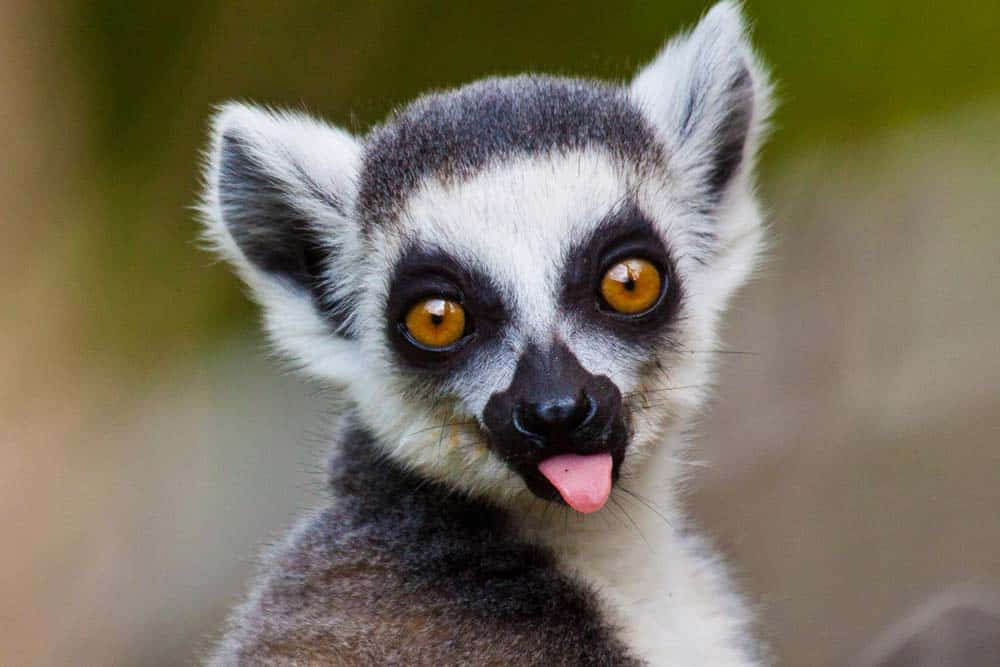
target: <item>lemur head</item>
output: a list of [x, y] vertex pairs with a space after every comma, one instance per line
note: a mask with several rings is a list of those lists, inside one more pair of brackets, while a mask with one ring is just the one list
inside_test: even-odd
[[211, 240], [238, 270], [263, 308], [266, 327], [277, 347], [313, 375], [342, 387], [388, 457], [450, 487], [503, 504], [537, 496], [589, 512], [601, 508], [619, 477], [640, 474], [648, 454], [699, 406], [707, 376], [717, 316], [753, 266], [762, 224], [753, 195], [752, 167], [770, 107], [768, 80], [751, 47], [737, 5], [725, 1], [712, 9], [692, 32], [675, 39], [626, 86], [539, 76], [491, 79], [420, 98], [361, 138], [301, 115], [228, 104], [215, 117], [203, 208]]

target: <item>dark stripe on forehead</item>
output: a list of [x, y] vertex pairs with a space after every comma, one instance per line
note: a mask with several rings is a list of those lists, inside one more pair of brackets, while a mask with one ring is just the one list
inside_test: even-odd
[[486, 79], [454, 90], [421, 97], [371, 132], [366, 141], [358, 205], [365, 229], [394, 218], [400, 206], [426, 176], [450, 179], [466, 178], [493, 162], [518, 155], [600, 146], [616, 157], [642, 163], [655, 158], [659, 152], [652, 130], [621, 87], [593, 81], [539, 76]]

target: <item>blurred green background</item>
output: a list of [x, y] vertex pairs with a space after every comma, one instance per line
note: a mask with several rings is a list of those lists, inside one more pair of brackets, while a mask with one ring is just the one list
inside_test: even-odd
[[[702, 2], [447, 3], [415, 2], [25, 2], [0, 3], [0, 194], [4, 202], [0, 251], [0, 508], [5, 548], [0, 556], [0, 664], [191, 663], [212, 638], [228, 605], [237, 599], [258, 545], [279, 534], [298, 508], [315, 501], [315, 465], [323, 453], [324, 396], [266, 362], [252, 309], [234, 278], [197, 247], [198, 226], [191, 213], [211, 106], [232, 98], [305, 109], [359, 133], [422, 91], [523, 69], [625, 80], [673, 31], [692, 24], [709, 5]], [[1000, 2], [813, 2], [747, 0], [757, 44], [774, 71], [781, 103], [763, 163], [762, 190], [772, 210], [774, 246], [768, 267], [738, 305], [729, 332], [730, 345], [755, 354], [724, 360], [720, 396], [700, 441], [707, 468], [694, 481], [692, 508], [737, 563], [747, 590], [762, 606], [764, 630], [784, 664], [844, 664], [901, 611], [949, 583], [1000, 581], [1000, 417], [1000, 223]]]

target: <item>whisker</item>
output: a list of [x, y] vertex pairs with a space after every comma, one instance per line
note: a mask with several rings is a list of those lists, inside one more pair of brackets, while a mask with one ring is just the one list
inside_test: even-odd
[[405, 437], [409, 438], [410, 437], [416, 436], [427, 432], [439, 430], [445, 428], [452, 424], [446, 420], [441, 424], [439, 424], [423, 428], [407, 433]]
[[601, 517], [603, 523], [608, 529], [612, 529], [615, 527], [613, 514], [610, 511], [611, 508], [609, 507], [607, 512], [597, 512], [596, 515]]
[[642, 540], [651, 551], [653, 550], [651, 545], [648, 541], [636, 522], [634, 520], [628, 512], [624, 505], [620, 504], [614, 496], [613, 496], [608, 499], [611, 500], [613, 505], [623, 513], [628, 521], [638, 534]]
[[678, 351], [682, 353], [695, 354], [722, 354], [748, 356], [760, 356], [760, 352], [735, 350], [721, 349], [693, 350], [682, 348], [678, 348]]
[[450, 417], [455, 415], [453, 410], [450, 415], [445, 417], [444, 422], [441, 427], [439, 438], [437, 444], [437, 453], [438, 461], [440, 464], [441, 452], [441, 446], [444, 438], [446, 427]]
[[611, 528], [615, 528], [615, 522], [620, 522], [624, 526], [624, 521], [615, 511], [615, 509], [612, 505], [608, 504], [597, 514], [603, 515], [606, 520], [611, 521]]
[[658, 515], [668, 527], [673, 528], [673, 525], [663, 512], [651, 501], [631, 490], [621, 486], [621, 490], [636, 501], [639, 502], [651, 511]]
[[665, 399], [650, 403], [647, 405], [640, 406], [644, 409], [654, 408], [669, 405], [673, 402], [671, 399]]
[[711, 386], [707, 384], [694, 384], [690, 385], [682, 385], [663, 387], [651, 390], [638, 390], [624, 394], [622, 398], [625, 399], [637, 396], [646, 396], [671, 391], [706, 388]]
[[[443, 398], [439, 397], [432, 402], [428, 414], [432, 415], [437, 408]], [[404, 441], [408, 438], [415, 434], [420, 433], [428, 429], [424, 429], [419, 431], [410, 433], [406, 433], [402, 436], [401, 441]]]
[[543, 508], [542, 513], [540, 519], [540, 523], [544, 523], [546, 517], [549, 511], [554, 503], [547, 501], [542, 500]]
[[439, 429], [443, 429], [452, 426], [461, 426], [472, 425], [478, 423], [474, 420], [460, 421], [447, 421], [447, 419], [445, 424], [426, 427], [406, 434], [403, 438], [407, 438], [418, 435], [422, 433]]

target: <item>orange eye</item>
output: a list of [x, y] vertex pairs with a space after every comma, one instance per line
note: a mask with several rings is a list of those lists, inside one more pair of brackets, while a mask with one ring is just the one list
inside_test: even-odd
[[453, 301], [435, 298], [420, 301], [409, 310], [405, 319], [405, 326], [412, 339], [422, 346], [433, 349], [444, 348], [458, 341], [465, 331], [465, 312], [461, 305]]
[[662, 279], [659, 271], [651, 262], [638, 258], [628, 258], [611, 267], [604, 276], [601, 283], [601, 294], [608, 305], [617, 312], [624, 314], [637, 314], [650, 309], [657, 301], [661, 293]]

